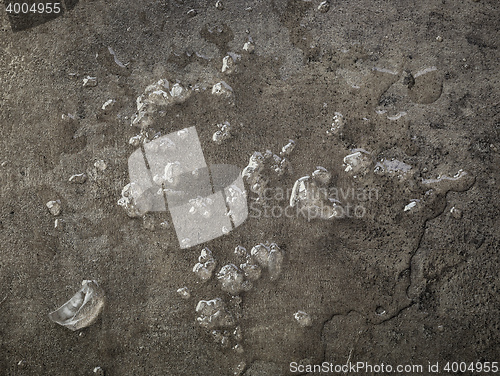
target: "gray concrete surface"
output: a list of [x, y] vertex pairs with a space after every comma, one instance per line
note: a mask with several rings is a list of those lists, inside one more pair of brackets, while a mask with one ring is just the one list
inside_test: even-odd
[[[215, 8], [215, 1], [93, 1], [81, 1], [61, 16], [32, 28], [14, 32], [2, 6], [0, 41], [0, 375], [91, 375], [98, 365], [109, 375], [231, 375], [242, 361], [244, 375], [292, 375], [289, 363], [315, 364], [356, 362], [423, 365], [427, 375], [429, 363], [439, 362], [441, 375], [446, 362], [500, 362], [499, 233], [500, 98], [499, 49], [500, 6], [497, 0], [331, 1], [328, 13], [317, 11], [321, 1], [223, 1], [223, 10]], [[168, 213], [153, 213], [154, 231], [145, 228], [141, 218], [130, 219], [117, 203], [128, 180], [127, 157], [136, 149], [127, 142], [140, 131], [129, 124], [136, 111], [136, 99], [148, 85], [162, 78], [201, 90], [155, 117], [148, 137], [196, 125], [208, 164], [228, 163], [243, 169], [254, 151], [277, 153], [291, 138], [297, 145], [290, 158], [292, 169], [281, 177], [267, 172], [271, 191], [291, 189], [295, 181], [322, 165], [334, 174], [330, 187], [350, 191], [377, 191], [376, 198], [346, 197], [341, 203], [364, 207], [363, 216], [330, 220], [253, 216], [231, 233], [206, 243], [221, 266], [236, 261], [233, 251], [237, 244], [249, 248], [266, 241], [278, 243], [285, 255], [281, 276], [273, 282], [266, 273], [236, 302], [213, 279], [201, 284], [192, 271], [203, 246], [181, 250], [173, 228], [162, 229], [158, 223], [170, 220]], [[47, 315], [74, 295], [83, 279], [97, 280], [106, 293], [106, 306], [94, 325], [75, 333], [50, 321]], [[196, 302], [221, 297], [237, 317], [242, 331], [242, 353], [220, 346], [196, 321]], [[357, 147], [368, 151], [369, 167], [359, 174], [347, 173], [342, 159]], [[219, 145], [210, 140], [218, 122], [229, 121], [234, 127], [233, 137]], [[234, 89], [234, 103], [210, 94], [211, 86], [222, 79]], [[403, 162], [411, 166], [408, 173], [373, 170], [381, 160]], [[234, 74], [222, 74], [222, 59], [229, 52], [239, 55]], [[300, 327], [292, 315], [301, 309], [312, 317], [312, 326]], [[336, 112], [343, 114], [345, 124], [338, 134], [328, 135]], [[46, 202], [61, 199], [62, 213], [55, 217], [48, 212]], [[462, 169], [468, 174], [455, 181], [430, 182], [440, 176], [452, 177]], [[89, 178], [82, 185], [68, 182], [69, 176], [85, 172]], [[89, 75], [99, 79], [96, 87], [82, 87], [83, 78]], [[175, 290], [187, 286], [192, 297], [184, 301]], [[266, 203], [284, 208], [288, 203], [276, 196]], [[255, 44], [254, 54], [242, 50], [250, 37]], [[117, 101], [110, 111], [100, 109], [109, 98]], [[414, 209], [403, 211], [412, 198], [420, 200]], [[108, 167], [102, 172], [93, 164], [103, 159]], [[54, 228], [55, 218], [62, 220], [63, 228]], [[118, 66], [108, 47], [125, 66]]]

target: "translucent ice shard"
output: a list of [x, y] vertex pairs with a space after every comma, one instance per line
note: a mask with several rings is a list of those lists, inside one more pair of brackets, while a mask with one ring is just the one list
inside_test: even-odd
[[294, 315], [294, 317], [300, 326], [305, 327], [311, 326], [312, 324], [312, 320], [309, 314], [303, 311], [297, 311]]
[[49, 318], [53, 321], [74, 331], [84, 328], [93, 324], [104, 307], [105, 301], [104, 291], [98, 285], [96, 281], [88, 280], [84, 280], [82, 283], [82, 288], [67, 302], [58, 309], [49, 314]]
[[309, 176], [305, 176], [297, 180], [294, 184], [290, 197], [290, 206], [297, 208], [298, 212], [309, 220], [317, 218], [324, 219], [331, 219], [340, 215], [339, 208], [336, 203], [332, 203], [329, 199], [328, 189], [324, 188], [326, 182], [330, 180], [330, 174], [325, 170], [318, 168], [313, 174], [313, 179]]
[[211, 252], [208, 248], [204, 248], [201, 253], [198, 259], [199, 262], [194, 266], [193, 271], [202, 281], [206, 281], [210, 279], [216, 266], [216, 261]]
[[243, 271], [233, 264], [228, 264], [221, 268], [221, 269], [217, 274], [217, 278], [220, 283], [221, 289], [233, 295], [237, 295], [243, 291], [248, 291], [252, 287], [251, 282], [245, 280], [245, 277]]
[[227, 311], [224, 303], [221, 298], [217, 298], [210, 300], [200, 300], [196, 307], [196, 312], [198, 316], [196, 320], [199, 324], [201, 326], [207, 329], [221, 328], [226, 327], [231, 327], [235, 325], [235, 321], [231, 314]]

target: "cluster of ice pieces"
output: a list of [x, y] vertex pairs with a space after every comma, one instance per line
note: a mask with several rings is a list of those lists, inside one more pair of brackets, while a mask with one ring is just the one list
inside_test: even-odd
[[340, 203], [334, 199], [329, 197], [329, 192], [327, 188], [332, 178], [331, 173], [323, 167], [318, 166], [311, 176], [307, 175], [297, 180], [294, 184], [290, 198], [290, 207], [296, 207], [300, 211], [307, 214], [307, 218], [331, 219], [339, 215]]
[[220, 144], [231, 137], [231, 126], [229, 122], [226, 121], [220, 124], [217, 124], [217, 127], [220, 129], [213, 134], [212, 139], [215, 143]]
[[284, 174], [290, 168], [290, 164], [287, 158], [291, 153], [295, 146], [294, 140], [290, 140], [282, 149], [279, 155], [275, 154], [268, 150], [263, 154], [259, 152], [254, 152], [250, 158], [249, 163], [245, 168], [242, 173], [243, 178], [247, 181], [250, 186], [252, 191], [256, 193], [261, 197], [268, 183], [268, 179], [265, 175], [266, 169], [272, 170], [280, 176]]
[[164, 79], [160, 79], [159, 81], [146, 87], [144, 93], [139, 96], [136, 101], [137, 108], [137, 112], [132, 121], [132, 125], [144, 130], [152, 124], [152, 114], [157, 111], [159, 107], [163, 107], [178, 103], [185, 101], [191, 95], [191, 91], [184, 87], [180, 83], [175, 83], [170, 89], [170, 84], [168, 80]]
[[198, 259], [198, 263], [193, 267], [193, 272], [204, 282], [210, 279], [212, 276], [217, 263], [211, 252], [208, 248], [203, 248]]

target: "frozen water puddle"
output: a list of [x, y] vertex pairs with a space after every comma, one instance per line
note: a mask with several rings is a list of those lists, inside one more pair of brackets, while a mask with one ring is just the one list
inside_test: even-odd
[[104, 292], [96, 281], [88, 280], [84, 280], [82, 283], [82, 288], [68, 301], [59, 308], [49, 314], [49, 318], [56, 323], [74, 331], [90, 326], [95, 322], [104, 307], [105, 301], [105, 297]]

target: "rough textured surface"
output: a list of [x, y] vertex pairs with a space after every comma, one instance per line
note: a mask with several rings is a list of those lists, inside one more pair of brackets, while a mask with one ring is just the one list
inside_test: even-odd
[[[327, 12], [319, 11], [320, 0], [226, 1], [218, 9], [213, 1], [72, 1], [64, 15], [32, 28], [13, 33], [3, 7], [0, 11], [0, 371], [7, 375], [90, 375], [97, 365], [109, 375], [232, 375], [239, 363], [246, 362], [245, 375], [287, 375], [290, 362], [316, 363], [356, 361], [399, 364], [456, 361], [500, 361], [500, 286], [498, 276], [500, 240], [499, 191], [500, 142], [499, 1], [332, 1]], [[363, 215], [328, 220], [265, 216], [254, 207], [245, 223], [229, 234], [207, 243], [219, 265], [240, 264], [233, 251], [238, 244], [248, 249], [262, 242], [275, 242], [285, 252], [280, 275], [273, 281], [265, 270], [249, 291], [242, 292], [240, 302], [221, 290], [215, 278], [202, 284], [192, 271], [203, 246], [181, 251], [173, 228], [159, 225], [170, 220], [167, 213], [152, 213], [147, 226], [140, 217], [132, 219], [116, 204], [128, 182], [127, 157], [137, 148], [128, 143], [140, 131], [129, 124], [136, 111], [136, 99], [151, 84], [163, 78], [188, 88], [199, 87], [187, 100], [153, 116], [149, 137], [196, 125], [208, 164], [233, 164], [243, 170], [254, 151], [278, 153], [291, 139], [297, 144], [288, 158], [291, 168], [283, 175], [268, 173], [269, 206], [287, 207], [288, 201], [272, 195], [323, 165], [333, 175], [329, 188], [378, 192], [373, 197], [340, 197], [341, 203], [363, 206]], [[49, 321], [47, 314], [66, 301], [83, 279], [95, 279], [106, 292], [107, 304], [94, 326], [74, 333]], [[221, 297], [240, 325], [242, 336], [226, 333], [228, 348], [215, 343], [208, 332], [196, 325], [196, 302]], [[369, 151], [370, 168], [356, 175], [344, 171], [343, 158], [359, 148]], [[376, 162], [395, 159], [413, 167], [408, 171], [374, 171]], [[231, 123], [231, 137], [219, 145], [211, 140], [217, 124]], [[231, 99], [210, 94], [213, 85], [224, 80], [234, 91]], [[45, 203], [56, 199], [61, 201], [61, 226], [57, 226]], [[469, 173], [455, 182], [421, 183], [439, 176], [454, 176], [461, 168]], [[293, 317], [296, 311], [306, 311], [312, 319], [311, 327], [301, 327]], [[220, 72], [227, 53], [236, 54], [234, 70], [229, 74]], [[342, 113], [342, 126], [329, 135], [336, 113]], [[83, 184], [69, 183], [70, 176], [86, 173]], [[176, 290], [187, 286], [192, 297], [185, 301]], [[96, 86], [82, 85], [86, 76], [97, 77]], [[242, 48], [249, 40], [255, 48], [252, 54]], [[412, 210], [403, 211], [410, 200], [419, 200]], [[461, 219], [449, 212], [452, 206], [462, 211]], [[230, 349], [241, 344], [243, 353]]]

